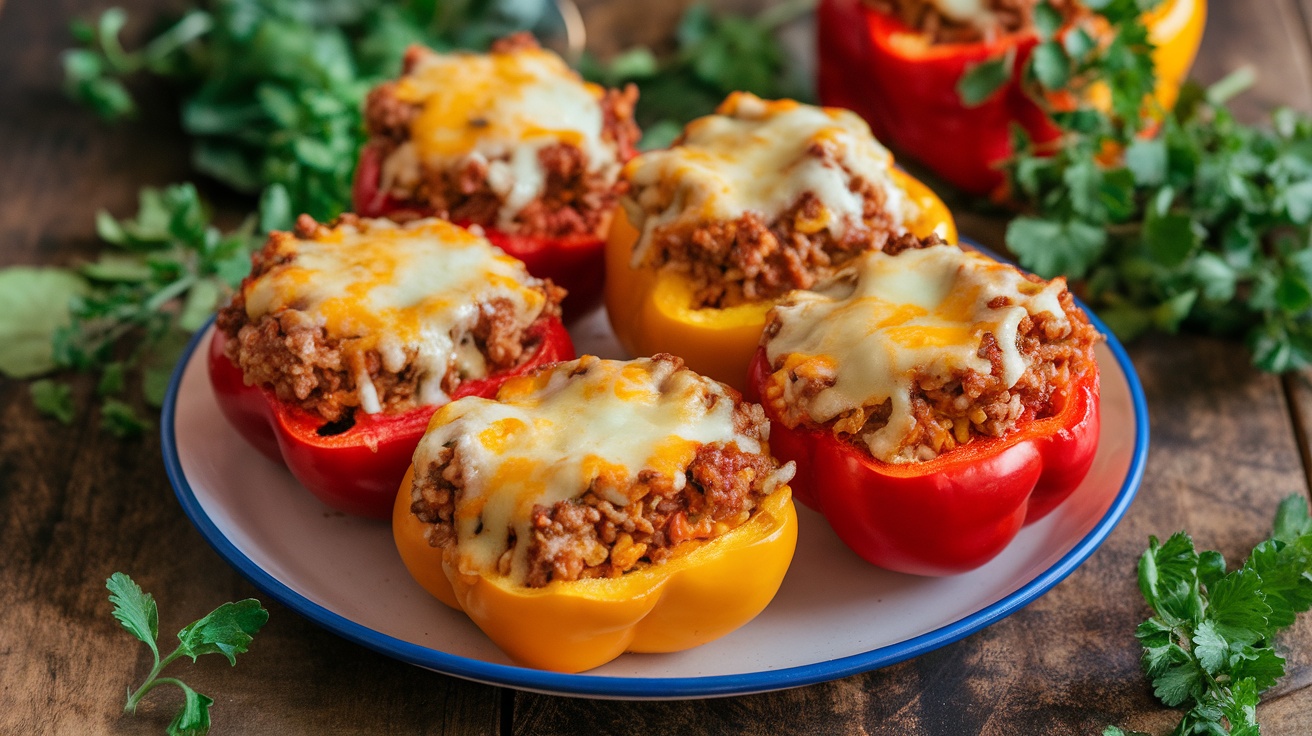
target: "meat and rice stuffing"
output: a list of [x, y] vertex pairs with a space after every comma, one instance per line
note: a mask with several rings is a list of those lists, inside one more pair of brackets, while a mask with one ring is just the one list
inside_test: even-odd
[[294, 403], [330, 422], [348, 421], [354, 412], [399, 412], [421, 405], [443, 403], [460, 383], [520, 364], [536, 350], [530, 328], [538, 319], [558, 315], [563, 291], [528, 274], [521, 264], [470, 231], [440, 220], [419, 220], [404, 225], [346, 215], [326, 225], [302, 215], [294, 232], [275, 232], [253, 258], [253, 270], [217, 319], [218, 328], [227, 336], [226, 353], [242, 370], [246, 384], [271, 386], [280, 400]]
[[[638, 92], [632, 85], [620, 91], [585, 82], [557, 55], [539, 47], [531, 35], [521, 33], [497, 41], [487, 54], [439, 53], [415, 45], [406, 52], [402, 77], [371, 90], [365, 106], [368, 158], [380, 162], [377, 196], [390, 199], [385, 210], [402, 215], [408, 211], [515, 233], [554, 237], [601, 232], [614, 205], [621, 165], [632, 156], [640, 134], [632, 116]], [[372, 205], [356, 202], [361, 211], [375, 211]]]
[[760, 406], [743, 402], [726, 387], [684, 368], [681, 360], [667, 354], [625, 362], [586, 357], [507, 382], [495, 400], [464, 398], [440, 409], [415, 455], [411, 511], [428, 526], [425, 533], [433, 547], [456, 549], [461, 571], [508, 576], [532, 588], [553, 582], [615, 576], [666, 560], [680, 544], [715, 538], [749, 520], [760, 501], [792, 478], [793, 464], [781, 465], [767, 453], [768, 423]]
[[[935, 43], [967, 43], [989, 40], [1005, 35], [1027, 32], [1033, 29], [1035, 8], [1040, 4], [1040, 0], [863, 0], [867, 5], [878, 11], [898, 18], [908, 26], [923, 33]], [[1076, 0], [1048, 0], [1050, 5], [1068, 21], [1085, 11]]]
[[1060, 278], [1047, 282], [1002, 263], [937, 240], [901, 236], [879, 252], [864, 254], [833, 280], [811, 292], [795, 292], [772, 310], [763, 343], [773, 373], [762, 396], [786, 425], [826, 426], [837, 436], [865, 448], [874, 459], [892, 463], [924, 461], [981, 437], [1003, 437], [1021, 422], [1055, 415], [1071, 382], [1095, 369], [1093, 346], [1101, 339]]
[[873, 138], [866, 123], [850, 111], [805, 105], [789, 100], [767, 101], [746, 93], [734, 93], [713, 114], [691, 122], [669, 150], [646, 152], [627, 164], [623, 173], [631, 191], [621, 199], [629, 218], [640, 234], [632, 255], [632, 268], [669, 268], [687, 274], [696, 285], [693, 307], [722, 307], [774, 298], [794, 288], [809, 288], [864, 250], [879, 249], [888, 238], [901, 233], [916, 214], [915, 207], [893, 180], [891, 155]]

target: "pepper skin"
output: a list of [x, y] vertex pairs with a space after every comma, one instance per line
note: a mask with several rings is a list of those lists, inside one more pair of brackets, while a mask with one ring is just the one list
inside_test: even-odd
[[[216, 330], [211, 342], [208, 363], [210, 379], [220, 408], [227, 419], [249, 443], [273, 460], [287, 466], [297, 480], [329, 507], [354, 515], [380, 519], [389, 519], [397, 481], [404, 472], [436, 406], [423, 406], [398, 414], [369, 414], [357, 412], [353, 426], [337, 434], [319, 435], [324, 419], [293, 404], [279, 400], [271, 388], [245, 385], [242, 371], [224, 354], [225, 334]], [[541, 318], [529, 330], [540, 345], [532, 358], [514, 369], [459, 384], [451, 398], [470, 395], [492, 396], [506, 380], [546, 364], [575, 358], [573, 344], [558, 317]]]
[[413, 468], [407, 474], [394, 501], [393, 530], [396, 546], [409, 572], [424, 589], [450, 607], [464, 611], [491, 640], [517, 662], [527, 667], [572, 673], [599, 667], [627, 651], [655, 653], [680, 651], [700, 645], [730, 633], [755, 617], [774, 597], [794, 554], [798, 521], [788, 485], [765, 497], [749, 521], [712, 541], [685, 543], [671, 560], [616, 577], [552, 582], [541, 588], [525, 588], [497, 575], [460, 573], [439, 548], [430, 546], [424, 536], [425, 525], [410, 512]]
[[[669, 270], [633, 269], [629, 263], [638, 234], [621, 209], [617, 209], [606, 249], [606, 307], [611, 326], [623, 348], [631, 355], [649, 355], [661, 352], [677, 354], [692, 370], [742, 390], [748, 367], [774, 300], [723, 308], [691, 309], [693, 288], [688, 279]], [[921, 238], [935, 233], [949, 242], [957, 242], [957, 231], [951, 215], [944, 204], [928, 187], [899, 169], [892, 170], [894, 180], [920, 209], [920, 216], [908, 229]]]
[[[1059, 132], [1021, 85], [1021, 69], [1038, 42], [1034, 34], [1019, 34], [976, 43], [929, 44], [923, 35], [895, 19], [866, 7], [860, 0], [821, 0], [817, 13], [819, 48], [818, 89], [822, 104], [852, 109], [866, 119], [879, 140], [919, 161], [956, 186], [976, 194], [998, 193], [1005, 179], [996, 166], [1012, 155], [1011, 126], [1019, 124], [1039, 143], [1052, 141]], [[1172, 108], [1200, 43], [1206, 16], [1206, 0], [1168, 0], [1143, 18], [1157, 49], [1153, 55], [1159, 77], [1155, 97], [1164, 110]], [[975, 108], [963, 105], [956, 86], [968, 68], [986, 60], [998, 58], [1014, 47], [1016, 56], [1013, 76], [998, 92]]]
[[[510, 233], [483, 226], [484, 234], [491, 242], [509, 255], [523, 262], [530, 273], [538, 278], [549, 279], [569, 292], [561, 304], [567, 322], [571, 322], [589, 312], [601, 302], [602, 295], [604, 238], [594, 234], [582, 234], [559, 237]], [[361, 153], [353, 186], [354, 211], [362, 217], [432, 217], [431, 212], [408, 207], [378, 189], [381, 173], [381, 163], [377, 148], [367, 144]]]
[[[784, 426], [768, 401], [762, 404], [772, 422], [770, 442], [774, 456], [797, 463], [797, 473], [792, 483], [797, 499], [823, 514], [842, 541], [864, 559], [881, 568], [921, 575], [951, 575], [979, 567], [1003, 551], [1023, 526], [1044, 517], [1076, 489], [1090, 469], [1096, 453], [1100, 427], [1098, 374], [1094, 370], [1072, 383], [1062, 408], [1055, 416], [1024, 422], [1005, 437], [977, 439], [923, 463], [891, 464], [873, 459], [864, 449], [836, 438], [827, 427]], [[758, 402], [772, 373], [763, 347], [754, 358], [746, 398]]]

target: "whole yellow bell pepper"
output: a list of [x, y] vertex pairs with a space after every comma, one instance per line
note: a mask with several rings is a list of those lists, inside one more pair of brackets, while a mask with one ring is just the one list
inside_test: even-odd
[[394, 508], [393, 529], [396, 546], [410, 574], [426, 590], [448, 606], [464, 611], [483, 632], [515, 661], [529, 667], [571, 673], [597, 668], [627, 651], [655, 653], [679, 651], [701, 645], [737, 629], [758, 615], [776, 594], [796, 547], [797, 519], [789, 486], [782, 486], [760, 502], [749, 521], [714, 539], [683, 543], [671, 559], [615, 577], [552, 582], [542, 588], [530, 588], [496, 574], [461, 574], [454, 563], [454, 553], [430, 546], [424, 536], [425, 525], [410, 512], [413, 467], [401, 484]]
[[[692, 308], [694, 288], [688, 278], [669, 269], [631, 268], [630, 261], [638, 232], [619, 208], [606, 247], [605, 303], [612, 328], [624, 349], [636, 357], [666, 352], [681, 356], [689, 368], [741, 390], [774, 299], [722, 308]], [[907, 228], [921, 238], [935, 233], [949, 242], [957, 242], [957, 231], [951, 215], [944, 203], [925, 185], [899, 169], [892, 170], [894, 181], [918, 207], [919, 215]]]

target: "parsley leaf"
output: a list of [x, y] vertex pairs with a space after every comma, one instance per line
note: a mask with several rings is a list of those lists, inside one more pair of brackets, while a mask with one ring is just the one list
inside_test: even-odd
[[[1154, 615], [1137, 627], [1135, 635], [1143, 647], [1142, 664], [1157, 697], [1167, 706], [1186, 709], [1174, 734], [1257, 734], [1256, 709], [1261, 692], [1273, 686], [1284, 673], [1285, 660], [1273, 649], [1277, 632], [1293, 624], [1297, 614], [1312, 609], [1312, 524], [1304, 497], [1293, 495], [1281, 502], [1270, 539], [1257, 546], [1242, 567], [1227, 573], [1224, 558], [1215, 551], [1197, 552], [1190, 537], [1181, 531], [1162, 543], [1153, 537], [1139, 564], [1140, 588]], [[1104, 731], [1104, 736], [1127, 736], [1113, 725]]]
[[167, 732], [175, 736], [204, 736], [210, 728], [209, 709], [215, 702], [174, 677], [160, 677], [162, 670], [180, 656], [190, 656], [193, 661], [200, 655], [214, 653], [223, 654], [235, 667], [237, 654], [245, 653], [252, 639], [268, 620], [268, 613], [255, 599], [249, 599], [223, 604], [202, 618], [183, 628], [178, 634], [180, 644], [174, 651], [161, 659], [158, 647], [158, 616], [155, 601], [124, 573], [116, 572], [107, 581], [114, 617], [131, 633], [150, 647], [154, 663], [151, 671], [142, 685], [128, 696], [124, 711], [133, 712], [148, 692], [158, 685], [169, 684], [176, 686], [184, 693], [184, 704], [167, 728]]
[[[1086, 297], [1126, 339], [1152, 329], [1172, 332], [1186, 326], [1245, 337], [1258, 367], [1279, 373], [1312, 364], [1312, 117], [1285, 109], [1274, 112], [1269, 128], [1238, 123], [1224, 103], [1252, 82], [1252, 71], [1241, 69], [1206, 89], [1185, 86], [1173, 111], [1160, 110], [1153, 99], [1157, 76], [1151, 62], [1153, 45], [1141, 14], [1153, 3], [1105, 0], [1086, 4], [1097, 15], [1091, 23], [1064, 30], [1055, 26], [1051, 3], [1039, 2], [1034, 14], [1041, 39], [1021, 76], [1031, 97], [1046, 111], [1060, 132], [1056, 142], [1035, 143], [1021, 130], [1006, 168], [1013, 197], [1026, 214], [1007, 229], [1007, 243], [1022, 265], [1047, 277], [1059, 274], [1089, 281]], [[978, 98], [963, 88], [960, 95], [967, 105]]]
[[71, 387], [67, 384], [48, 379], [40, 379], [31, 383], [29, 389], [34, 405], [40, 413], [53, 418], [66, 425], [70, 425], [75, 417], [75, 409], [73, 403]]

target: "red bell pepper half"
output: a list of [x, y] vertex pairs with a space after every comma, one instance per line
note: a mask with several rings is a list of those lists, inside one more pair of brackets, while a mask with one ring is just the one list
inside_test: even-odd
[[1036, 142], [1052, 141], [1059, 132], [1025, 91], [1016, 75], [998, 92], [977, 107], [968, 107], [961, 101], [956, 85], [969, 67], [1001, 56], [1014, 47], [1016, 69], [1022, 68], [1038, 41], [1034, 35], [1002, 37], [989, 42], [931, 45], [897, 19], [869, 9], [859, 0], [822, 0], [817, 10], [819, 49], [818, 92], [824, 104], [852, 109], [868, 121], [876, 138], [920, 161], [953, 184], [971, 193], [991, 193], [1003, 183], [1002, 173], [994, 167], [1011, 156], [1011, 124], [1020, 124]]
[[[524, 263], [531, 275], [549, 280], [567, 290], [568, 294], [562, 304], [565, 320], [571, 322], [586, 314], [601, 302], [604, 274], [604, 236], [592, 233], [555, 237], [505, 232], [494, 228], [483, 227], [485, 236], [497, 247]], [[353, 204], [355, 213], [364, 217], [430, 217], [433, 212], [415, 208], [411, 203], [399, 201], [379, 189], [381, 177], [381, 159], [378, 146], [366, 145], [361, 152], [353, 185]], [[456, 223], [466, 227], [470, 223]]]
[[[247, 441], [272, 460], [284, 464], [301, 483], [327, 505], [349, 514], [380, 519], [390, 519], [398, 485], [410, 464], [415, 449], [437, 407], [423, 406], [398, 414], [356, 412], [352, 425], [339, 431], [321, 417], [279, 399], [271, 388], [245, 385], [242, 371], [224, 354], [225, 334], [216, 330], [210, 345], [208, 365], [211, 382], [222, 413]], [[504, 381], [544, 365], [575, 358], [572, 341], [558, 317], [543, 317], [530, 328], [529, 337], [539, 345], [531, 358], [516, 368], [460, 384], [452, 394], [452, 399], [468, 396], [492, 397]]]
[[[792, 483], [795, 498], [823, 514], [842, 541], [868, 562], [887, 569], [922, 575], [947, 575], [967, 571], [986, 563], [1004, 549], [1024, 525], [1042, 518], [1070, 495], [1087, 475], [1096, 454], [1100, 426], [1098, 374], [1095, 370], [1071, 383], [1061, 408], [1054, 416], [1026, 421], [1005, 437], [975, 440], [923, 463], [891, 464], [874, 459], [861, 448], [835, 437], [827, 427], [785, 426], [767, 402], [764, 409], [771, 420], [770, 447], [778, 459], [796, 461], [798, 471]], [[764, 348], [759, 349], [752, 363], [746, 397], [758, 402], [772, 373]]]

